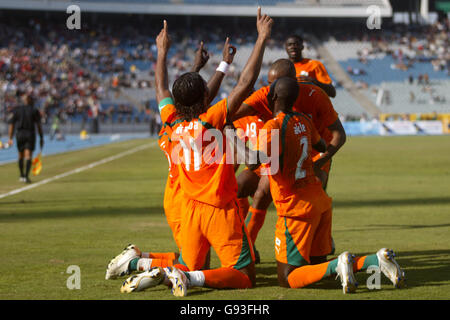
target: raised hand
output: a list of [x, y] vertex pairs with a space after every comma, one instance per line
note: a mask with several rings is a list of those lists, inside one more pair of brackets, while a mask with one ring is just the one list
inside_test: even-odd
[[258, 7], [257, 12], [257, 29], [259, 37], [261, 37], [266, 40], [270, 38], [272, 26], [273, 26], [273, 21], [267, 14], [261, 15], [261, 7]]
[[227, 37], [224, 45], [223, 52], [223, 61], [228, 62], [226, 63], [230, 64], [232, 63], [237, 50], [236, 51], [236, 47], [230, 44], [229, 41], [229, 37]]
[[199, 72], [201, 68], [202, 69], [209, 59], [210, 58], [209, 54], [205, 48], [204, 50], [204, 45], [203, 41], [201, 41], [199, 49], [196, 52], [196, 54], [194, 60], [194, 65], [192, 70], [196, 72]]
[[163, 23], [163, 28], [158, 35], [156, 39], [156, 43], [158, 51], [159, 52], [163, 53], [167, 53], [169, 49], [171, 44], [171, 40], [168, 31], [167, 21], [165, 19]]

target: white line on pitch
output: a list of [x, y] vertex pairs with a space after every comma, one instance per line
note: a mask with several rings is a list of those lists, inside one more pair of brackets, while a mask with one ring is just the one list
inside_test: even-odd
[[148, 144], [142, 145], [134, 148], [112, 156], [103, 159], [81, 167], [72, 170], [43, 180], [18, 189], [13, 190], [4, 194], [0, 194], [0, 199], [23, 192], [24, 191], [32, 189], [45, 184], [68, 176], [74, 174], [90, 169], [97, 166], [120, 158], [156, 145], [156, 141]]

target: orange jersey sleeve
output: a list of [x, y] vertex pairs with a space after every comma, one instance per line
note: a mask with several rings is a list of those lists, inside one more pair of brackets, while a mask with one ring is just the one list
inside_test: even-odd
[[322, 83], [331, 84], [331, 79], [327, 71], [324, 66], [321, 62], [317, 60], [307, 59], [303, 59], [303, 60], [294, 64], [296, 69], [297, 77], [304, 76], [308, 76], [313, 78]]
[[172, 128], [174, 133], [172, 138], [173, 148], [171, 159], [178, 162], [180, 184], [185, 196], [190, 199], [196, 200], [213, 206], [222, 208], [237, 196], [237, 184], [234, 172], [234, 167], [232, 163], [227, 164], [227, 146], [222, 130], [226, 122], [227, 110], [227, 99], [220, 101], [211, 107], [197, 118], [190, 121], [183, 121], [175, 124]]
[[168, 185], [171, 186], [177, 184], [178, 172], [178, 168], [171, 159], [170, 156], [172, 149], [171, 139], [172, 131], [170, 126], [172, 121], [176, 118], [176, 111], [172, 98], [165, 98], [160, 102], [159, 107], [161, 118], [163, 124], [162, 128], [159, 133], [158, 144], [160, 148], [164, 153], [168, 161], [169, 166]]
[[269, 120], [273, 117], [272, 114], [272, 110], [270, 110], [268, 104], [267, 95], [271, 89], [268, 85], [257, 90], [250, 95], [243, 103], [251, 107], [257, 111], [259, 117], [265, 122]]
[[161, 100], [158, 106], [161, 118], [161, 121], [164, 126], [167, 122], [171, 122], [176, 115], [176, 111], [172, 97], [168, 97], [162, 100]]

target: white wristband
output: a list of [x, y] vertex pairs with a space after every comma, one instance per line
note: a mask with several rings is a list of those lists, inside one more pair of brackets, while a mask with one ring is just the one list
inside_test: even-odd
[[226, 62], [225, 61], [221, 61], [221, 62], [217, 68], [216, 71], [219, 71], [225, 74], [227, 74], [228, 70], [230, 65]]

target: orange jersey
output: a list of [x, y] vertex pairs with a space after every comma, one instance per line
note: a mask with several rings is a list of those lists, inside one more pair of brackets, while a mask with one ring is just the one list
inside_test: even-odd
[[[338, 115], [333, 106], [329, 97], [324, 91], [314, 84], [307, 82], [299, 82], [299, 94], [296, 101], [293, 106], [293, 111], [306, 114], [311, 117], [314, 125], [320, 135], [328, 145], [332, 138], [331, 132], [329, 131], [328, 127], [338, 119]], [[248, 98], [243, 102], [257, 111], [259, 117], [265, 121], [271, 120], [272, 116], [272, 112], [269, 108], [268, 103], [267, 96], [270, 90], [270, 86], [265, 86], [256, 91]]]
[[172, 133], [171, 124], [176, 118], [176, 111], [175, 107], [171, 98], [167, 98], [160, 101], [159, 107], [161, 118], [162, 124], [162, 129], [160, 130], [158, 143], [161, 149], [166, 156], [169, 164], [169, 171], [168, 184], [170, 187], [174, 186], [179, 182], [177, 181], [178, 175], [178, 169], [177, 167], [170, 158], [170, 155], [172, 151], [171, 137]]
[[258, 137], [259, 131], [264, 125], [264, 121], [257, 116], [247, 116], [249, 117], [244, 117], [232, 122], [236, 129], [242, 129], [240, 130], [236, 130], [238, 137], [245, 142], [250, 140], [251, 146], [256, 146]]
[[307, 59], [305, 58], [300, 61], [295, 63], [294, 64], [296, 71], [296, 76], [299, 77], [304, 76], [308, 76], [315, 79], [320, 82], [326, 84], [331, 84], [331, 79], [323, 64], [317, 60]]
[[[283, 216], [302, 216], [316, 212], [320, 213], [328, 209], [331, 204], [331, 199], [324, 193], [319, 179], [315, 176], [311, 152], [312, 146], [316, 144], [320, 141], [320, 136], [308, 116], [300, 113], [285, 113], [281, 112], [273, 119], [267, 122], [260, 134], [258, 145], [258, 149], [270, 156], [272, 148], [272, 144], [278, 143], [279, 148], [278, 152], [279, 156], [279, 169], [275, 172], [271, 171], [269, 176], [271, 193], [278, 215]], [[278, 129], [278, 135], [272, 136], [273, 131]], [[276, 138], [279, 141], [272, 141]]]
[[190, 199], [205, 203], [213, 206], [223, 208], [231, 201], [237, 197], [237, 184], [234, 173], [234, 165], [226, 163], [226, 139], [222, 131], [226, 122], [227, 110], [227, 98], [212, 106], [204, 113], [197, 118], [190, 121], [176, 121], [172, 127], [173, 132], [171, 141], [173, 150], [171, 156], [172, 162], [178, 163], [180, 184], [185, 196]]

